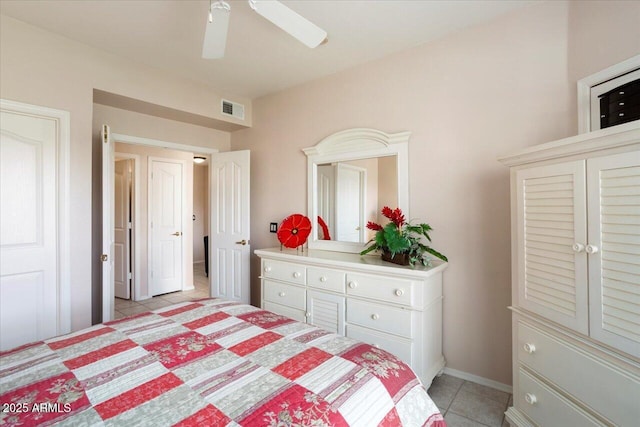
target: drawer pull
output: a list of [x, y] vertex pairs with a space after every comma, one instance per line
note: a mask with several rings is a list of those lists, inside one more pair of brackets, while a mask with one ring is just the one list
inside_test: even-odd
[[534, 405], [537, 403], [537, 399], [535, 395], [530, 393], [526, 393], [525, 396], [525, 400], [528, 404], [533, 405]]
[[577, 253], [583, 252], [585, 248], [583, 244], [578, 243], [574, 243], [572, 247], [573, 251]]
[[371, 317], [372, 320], [377, 320], [379, 319], [379, 315], [377, 314], [372, 314]]
[[309, 318], [311, 317], [311, 313], [310, 312], [306, 312], [305, 315], [305, 317]]
[[357, 282], [353, 281], [350, 281], [348, 285], [350, 287], [348, 288], [355, 289], [357, 286]]
[[284, 292], [279, 292], [278, 296], [279, 295], [281, 297], [285, 297], [286, 293]]
[[293, 275], [294, 278], [299, 278], [301, 277], [301, 273], [299, 272], [294, 272]]
[[264, 271], [267, 273], [272, 271], [272, 268], [269, 266], [265, 266]]
[[373, 347], [380, 349], [381, 348], [379, 344], [372, 344]]
[[394, 293], [395, 293], [395, 295], [399, 297], [403, 295], [404, 294], [404, 290], [400, 289], [396, 289]]
[[523, 348], [527, 353], [532, 354], [536, 351], [536, 348], [534, 344], [529, 343], [525, 343], [523, 346]]
[[323, 283], [327, 281], [327, 278], [325, 276], [321, 276], [319, 280], [321, 281], [319, 282], [323, 282]]

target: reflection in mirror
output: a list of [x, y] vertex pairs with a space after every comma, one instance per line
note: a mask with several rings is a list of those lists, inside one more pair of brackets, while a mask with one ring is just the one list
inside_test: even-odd
[[380, 218], [380, 212], [383, 206], [394, 207], [398, 205], [397, 186], [396, 156], [387, 156], [383, 157], [321, 164], [317, 165], [317, 202], [319, 221], [326, 223], [326, 229], [320, 227], [318, 239], [350, 242], [367, 243], [376, 233], [365, 228], [368, 221], [379, 223], [383, 222]]
[[381, 207], [388, 206], [392, 208], [400, 207], [408, 218], [408, 143], [410, 132], [387, 134], [376, 129], [356, 128], [341, 131], [327, 137], [314, 146], [303, 149], [307, 157], [308, 187], [308, 215], [312, 222], [312, 233], [308, 242], [308, 248], [357, 253], [363, 249], [374, 233], [366, 228], [367, 221], [379, 223], [387, 222], [380, 215]]

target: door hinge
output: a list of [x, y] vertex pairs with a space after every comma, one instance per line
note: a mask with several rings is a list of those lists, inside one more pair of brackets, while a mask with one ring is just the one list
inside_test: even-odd
[[132, 273], [130, 272], [127, 273], [127, 277], [130, 281], [132, 278]]
[[127, 227], [129, 228], [127, 229], [132, 229], [132, 222], [128, 222]]

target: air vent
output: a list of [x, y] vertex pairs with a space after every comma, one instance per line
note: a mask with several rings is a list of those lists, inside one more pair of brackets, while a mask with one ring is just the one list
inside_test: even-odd
[[228, 115], [240, 120], [244, 120], [244, 105], [226, 100], [222, 99], [222, 114]]

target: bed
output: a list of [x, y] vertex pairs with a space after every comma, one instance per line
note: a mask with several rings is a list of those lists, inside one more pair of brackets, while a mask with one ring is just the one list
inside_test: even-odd
[[204, 299], [184, 303], [102, 324], [64, 336], [26, 345], [0, 354], [0, 426], [56, 425], [83, 426], [103, 425], [254, 426], [445, 426], [442, 416], [422, 385], [408, 366], [392, 355], [375, 347], [251, 306], [219, 299]]

